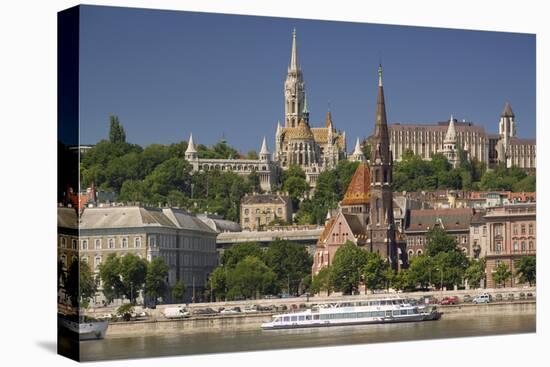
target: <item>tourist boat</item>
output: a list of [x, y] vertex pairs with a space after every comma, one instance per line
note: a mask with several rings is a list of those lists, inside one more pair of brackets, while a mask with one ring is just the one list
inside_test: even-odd
[[272, 320], [261, 325], [262, 329], [281, 329], [338, 326], [348, 325], [369, 324], [411, 322], [437, 320], [441, 317], [441, 313], [434, 306], [418, 305], [413, 301], [402, 298], [387, 298], [381, 299], [355, 301], [347, 301], [324, 304], [299, 312], [274, 315]]
[[58, 315], [59, 331], [80, 341], [101, 339], [105, 338], [108, 326], [108, 321], [100, 321], [87, 317], [81, 317], [62, 315]]

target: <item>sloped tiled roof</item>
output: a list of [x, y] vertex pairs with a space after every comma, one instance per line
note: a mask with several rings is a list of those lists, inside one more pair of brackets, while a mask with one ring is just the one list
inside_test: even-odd
[[437, 224], [442, 225], [445, 230], [468, 230], [473, 216], [473, 209], [469, 208], [445, 208], [443, 209], [425, 209], [411, 210], [409, 222], [406, 228], [407, 231], [427, 231], [432, 228]]
[[242, 198], [242, 204], [285, 204], [289, 201], [289, 197], [287, 195], [273, 194], [259, 194], [257, 195], [247, 195]]
[[370, 197], [370, 176], [369, 169], [366, 163], [361, 162], [358, 166], [349, 184], [343, 199], [340, 205], [358, 205], [365, 204], [369, 203]]

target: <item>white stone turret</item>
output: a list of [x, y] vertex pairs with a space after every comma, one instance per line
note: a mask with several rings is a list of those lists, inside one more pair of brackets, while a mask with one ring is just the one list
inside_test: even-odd
[[349, 160], [351, 161], [362, 162], [366, 161], [365, 157], [361, 149], [360, 144], [360, 140], [358, 136], [357, 138], [355, 148], [352, 154], [349, 156]]
[[194, 170], [198, 170], [198, 153], [195, 147], [192, 134], [191, 132], [190, 137], [188, 142], [188, 146], [185, 152], [185, 159], [191, 163], [193, 167]]
[[457, 148], [457, 138], [455, 125], [453, 116], [451, 115], [448, 128], [445, 136], [443, 144], [443, 148], [441, 151], [446, 157], [450, 164], [454, 167], [458, 166], [459, 160]]
[[270, 153], [267, 147], [266, 138], [264, 135], [261, 148], [259, 156], [260, 160], [265, 161], [269, 161], [270, 159]]

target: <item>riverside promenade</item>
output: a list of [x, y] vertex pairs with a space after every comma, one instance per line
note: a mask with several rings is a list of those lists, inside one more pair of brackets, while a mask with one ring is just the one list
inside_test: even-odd
[[[305, 297], [205, 303], [200, 303], [184, 305], [190, 311], [207, 307], [217, 310], [223, 308], [237, 306], [242, 308], [253, 305], [274, 306], [278, 309], [285, 308], [289, 310], [301, 308], [309, 308], [314, 304], [336, 302], [348, 300], [358, 301], [375, 298], [390, 297], [419, 298], [425, 296], [431, 296], [439, 299], [443, 297], [454, 296], [458, 297], [459, 301], [458, 305], [438, 306], [446, 318], [458, 315], [462, 317], [479, 317], [492, 314], [508, 314], [512, 315], [516, 312], [535, 314], [536, 310], [536, 288], [526, 288], [488, 289], [433, 292], [393, 293], [366, 294], [351, 296], [332, 295], [327, 297], [309, 297], [309, 302]], [[158, 305], [155, 310], [145, 309], [148, 314], [147, 319], [136, 321], [119, 321], [110, 323], [107, 333], [107, 338], [160, 335], [186, 334], [208, 332], [215, 332], [258, 329], [261, 323], [269, 321], [273, 314], [285, 311], [228, 314], [224, 315], [194, 316], [183, 319], [166, 319], [162, 312], [169, 307], [175, 307], [179, 305]], [[463, 298], [466, 294], [473, 297], [483, 293], [489, 293], [493, 298], [493, 302], [485, 304], [462, 303]], [[110, 312], [114, 313], [116, 309], [102, 308], [88, 310], [87, 315], [98, 316]], [[503, 301], [496, 301], [499, 294], [503, 297]], [[510, 295], [514, 297], [513, 301], [507, 300]], [[139, 306], [135, 308], [137, 312], [142, 310]]]

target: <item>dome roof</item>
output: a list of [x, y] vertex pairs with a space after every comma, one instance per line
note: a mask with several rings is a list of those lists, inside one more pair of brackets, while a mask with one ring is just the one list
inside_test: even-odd
[[304, 120], [305, 119], [301, 119], [299, 122], [298, 126], [295, 128], [288, 129], [288, 130], [286, 134], [289, 139], [302, 140], [313, 140], [314, 136], [309, 126]]

